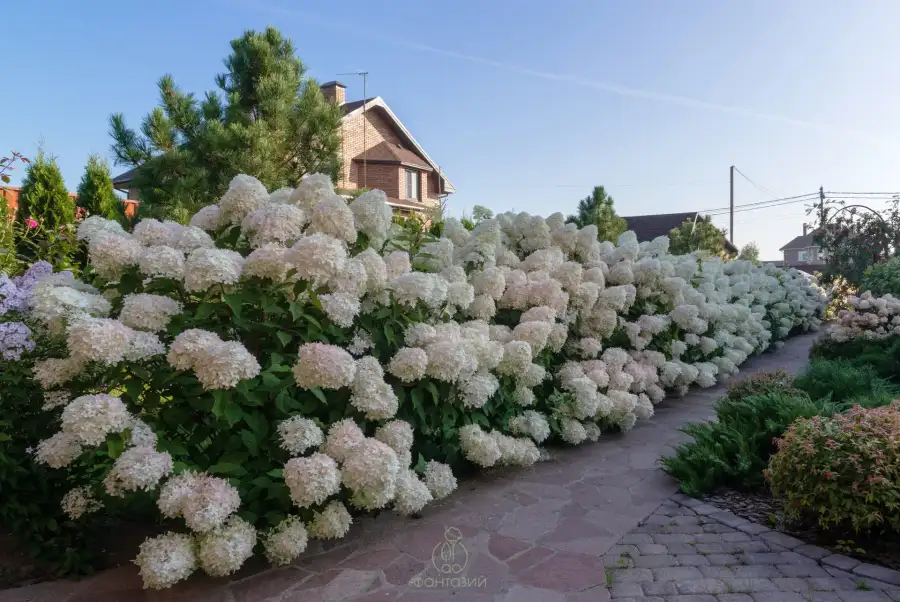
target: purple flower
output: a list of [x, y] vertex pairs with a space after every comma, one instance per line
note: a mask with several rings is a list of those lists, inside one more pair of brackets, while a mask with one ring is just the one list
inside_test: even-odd
[[0, 357], [6, 360], [12, 361], [19, 360], [23, 353], [33, 351], [35, 347], [35, 343], [31, 337], [32, 333], [28, 326], [20, 322], [5, 322], [0, 324]]

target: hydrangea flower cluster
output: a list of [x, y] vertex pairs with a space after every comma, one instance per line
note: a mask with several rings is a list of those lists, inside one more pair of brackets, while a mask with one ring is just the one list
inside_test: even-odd
[[[388, 509], [413, 515], [458, 487], [452, 468], [427, 451], [451, 441], [454, 456], [481, 467], [530, 465], [542, 459], [541, 445], [555, 439], [573, 445], [597, 440], [605, 429], [627, 430], [650, 417], [667, 392], [682, 394], [691, 386], [710, 387], [734, 374], [751, 354], [760, 353], [795, 332], [819, 328], [826, 297], [797, 272], [696, 255], [672, 256], [666, 237], [642, 243], [629, 231], [614, 241], [598, 241], [596, 226], [577, 228], [558, 213], [546, 218], [506, 212], [467, 230], [458, 219], [446, 219], [442, 236], [413, 244], [396, 233], [384, 192], [370, 191], [350, 202], [336, 194], [327, 175], [306, 176], [297, 188], [269, 191], [251, 176], [237, 175], [217, 205], [203, 208], [185, 225], [143, 219], [131, 233], [101, 218], [91, 217], [79, 226], [101, 291], [64, 273], [33, 276], [23, 302], [19, 283], [0, 279], [0, 302], [27, 308], [40, 326], [65, 336], [70, 355], [37, 363], [34, 376], [46, 390], [46, 408], [62, 407], [62, 431], [37, 447], [37, 460], [59, 468], [116, 432], [129, 443], [104, 481], [106, 496], [159, 489], [158, 508], [164, 517], [183, 520], [189, 534], [168, 533], [145, 542], [137, 559], [146, 587], [168, 587], [200, 568], [214, 577], [233, 573], [249, 557], [258, 538], [271, 563], [288, 564], [304, 552], [310, 539], [343, 538], [352, 524], [350, 510]], [[247, 448], [209, 468], [214, 475], [233, 471], [232, 480], [184, 469], [156, 445], [154, 404], [215, 415], [210, 456], [234, 442]], [[95, 368], [121, 367], [138, 375], [152, 371], [153, 383], [191, 382], [190, 399], [154, 397], [148, 407], [131, 407], [134, 385], [123, 395], [96, 382], [92, 393], [70, 401], [60, 387]], [[233, 479], [269, 490], [251, 504], [278, 497], [284, 506], [253, 525], [238, 517], [242, 501]], [[857, 310], [875, 314], [885, 332], [900, 320], [900, 301], [885, 298], [876, 305], [863, 295]], [[103, 488], [68, 495], [64, 506], [84, 515]], [[250, 303], [262, 318], [250, 325], [245, 318]], [[141, 281], [118, 296], [117, 281]], [[848, 330], [873, 317], [847, 317]], [[192, 466], [208, 467], [216, 460], [205, 455]], [[258, 334], [275, 325], [278, 337]]]
[[881, 340], [900, 333], [900, 300], [889, 294], [879, 297], [874, 297], [869, 290], [857, 296], [851, 296], [847, 298], [847, 303], [851, 309], [843, 309], [838, 312], [836, 322], [829, 330], [828, 337], [835, 342], [845, 342], [860, 338], [871, 340]]

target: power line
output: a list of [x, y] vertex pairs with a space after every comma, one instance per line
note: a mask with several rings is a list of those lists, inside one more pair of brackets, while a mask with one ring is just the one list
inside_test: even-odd
[[766, 188], [761, 186], [748, 176], [742, 172], [738, 167], [734, 167], [735, 171], [739, 174], [752, 185], [762, 192], [770, 196], [775, 197], [777, 196], [770, 190]]
[[[765, 208], [772, 206], [779, 206], [784, 204], [788, 204], [801, 202], [805, 202], [818, 195], [817, 191], [816, 193], [810, 193], [788, 197], [777, 198], [766, 201], [762, 201], [737, 205], [735, 207], [735, 212], [742, 208], [752, 207]], [[722, 212], [726, 213], [730, 211], [730, 207], [715, 208], [700, 210], [699, 213], [716, 214]]]
[[872, 195], [877, 196], [885, 196], [892, 197], [900, 194], [900, 192], [840, 192], [826, 191], [825, 194], [844, 196], [868, 196]]

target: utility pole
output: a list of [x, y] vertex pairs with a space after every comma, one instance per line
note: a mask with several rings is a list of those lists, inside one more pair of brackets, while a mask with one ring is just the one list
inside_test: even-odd
[[357, 71], [357, 72], [342, 73], [337, 75], [354, 75], [361, 76], [363, 80], [363, 105], [362, 109], [363, 125], [363, 143], [364, 147], [363, 156], [363, 188], [367, 188], [367, 152], [366, 133], [368, 128], [366, 120], [367, 102], [367, 80], [368, 72]]
[[825, 213], [824, 202], [825, 198], [824, 189], [821, 185], [819, 190], [820, 204], [820, 226], [824, 226], [825, 218]]
[[734, 243], [734, 175], [735, 167], [732, 165], [730, 168], [730, 216], [729, 237], [732, 243]]

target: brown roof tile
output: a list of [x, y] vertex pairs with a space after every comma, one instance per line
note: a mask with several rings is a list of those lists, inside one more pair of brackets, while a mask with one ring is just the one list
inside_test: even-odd
[[[396, 163], [414, 166], [426, 171], [433, 171], [432, 169], [424, 159], [415, 153], [400, 146], [386, 141], [382, 141], [368, 150], [365, 154], [365, 161], [375, 163]], [[363, 161], [364, 155], [363, 152], [352, 159], [358, 162]]]

